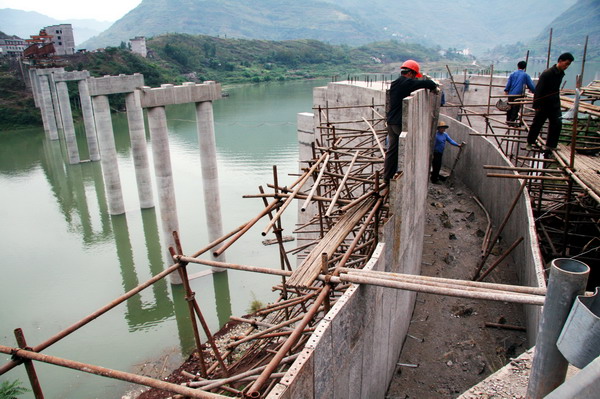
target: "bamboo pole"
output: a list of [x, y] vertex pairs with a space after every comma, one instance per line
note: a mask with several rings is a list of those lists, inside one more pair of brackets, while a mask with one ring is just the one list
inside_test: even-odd
[[304, 203], [301, 208], [301, 211], [304, 212], [312, 199], [319, 184], [326, 170], [327, 165], [329, 161], [330, 155], [328, 152], [324, 161], [318, 176], [314, 183], [312, 188], [307, 197]]
[[257, 216], [252, 219], [241, 229], [226, 243], [220, 247], [220, 248], [213, 252], [213, 257], [218, 257], [252, 227], [261, 219], [267, 214], [271, 212], [275, 207], [279, 205], [279, 200], [273, 201], [260, 212]]
[[285, 210], [296, 196], [302, 187], [318, 166], [325, 158], [327, 154], [323, 154], [319, 159], [304, 175], [299, 181], [297, 186], [292, 193], [292, 195], [288, 197], [284, 203], [273, 217], [273, 218], [268, 224], [263, 231], [262, 234], [264, 237], [268, 232], [274, 225], [281, 216]]
[[357, 157], [358, 157], [359, 151], [356, 151], [352, 160], [341, 183], [339, 184], [338, 189], [335, 194], [330, 205], [325, 214], [325, 217], [329, 217], [331, 214], [336, 203], [347, 180], [348, 176], [351, 172]]
[[375, 130], [371, 124], [363, 117], [364, 122], [368, 125], [378, 146], [382, 154], [382, 156], [385, 156], [385, 151], [383, 148]]

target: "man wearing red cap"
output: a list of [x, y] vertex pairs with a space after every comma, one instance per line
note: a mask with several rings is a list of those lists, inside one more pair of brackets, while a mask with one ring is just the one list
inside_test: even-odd
[[387, 135], [388, 146], [385, 157], [384, 168], [384, 179], [387, 184], [398, 170], [398, 145], [399, 139], [402, 129], [402, 107], [403, 99], [407, 97], [413, 92], [419, 89], [424, 88], [431, 90], [437, 90], [438, 86], [434, 81], [428, 79], [422, 80], [416, 79], [423, 76], [420, 72], [420, 66], [415, 60], [406, 60], [401, 67], [401, 76], [392, 82], [389, 91], [387, 118], [387, 123], [388, 137]]

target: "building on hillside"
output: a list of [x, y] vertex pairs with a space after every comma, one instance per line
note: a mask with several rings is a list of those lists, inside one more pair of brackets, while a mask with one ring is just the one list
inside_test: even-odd
[[131, 51], [134, 53], [139, 54], [143, 57], [147, 57], [147, 52], [146, 41], [145, 37], [141, 36], [136, 36], [135, 38], [131, 39], [130, 38]]
[[0, 57], [21, 57], [23, 54], [23, 52], [27, 46], [25, 40], [20, 38], [16, 36], [12, 36], [4, 39], [0, 39]]
[[44, 29], [48, 35], [52, 36], [51, 39], [55, 49], [56, 55], [70, 55], [75, 53], [75, 43], [74, 38], [73, 29], [71, 24], [61, 24], [59, 25], [48, 26], [44, 28]]

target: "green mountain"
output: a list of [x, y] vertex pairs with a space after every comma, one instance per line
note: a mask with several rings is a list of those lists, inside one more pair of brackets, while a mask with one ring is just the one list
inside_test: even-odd
[[564, 52], [571, 52], [580, 61], [584, 51], [586, 36], [588, 37], [587, 52], [587, 60], [600, 60], [600, 2], [596, 0], [578, 0], [575, 4], [548, 24], [536, 38], [525, 41], [521, 41], [508, 45], [498, 46], [492, 49], [486, 54], [486, 58], [495, 59], [509, 58], [514, 59], [523, 55], [526, 50], [530, 50], [530, 58], [546, 59], [548, 51], [550, 32], [552, 28], [552, 44], [551, 61], [556, 61], [558, 55]]
[[[552, 44], [554, 59], [556, 59], [560, 53], [568, 51], [572, 52], [576, 56], [583, 53], [585, 42], [585, 37], [588, 36], [587, 51], [587, 55], [588, 59], [600, 59], [600, 1], [596, 0], [579, 0], [578, 2], [557, 18], [548, 25], [543, 33], [539, 35], [536, 39], [528, 44], [529, 48], [547, 51], [547, 47], [550, 28], [552, 28]], [[540, 43], [545, 43], [544, 47], [539, 46]]]
[[335, 44], [348, 44], [354, 46], [371, 42], [393, 40], [415, 42], [431, 47], [470, 49], [477, 52], [502, 44], [533, 38], [555, 18], [571, 6], [577, 0], [505, 0], [501, 2], [492, 2], [476, 0], [431, 0], [418, 2], [401, 0], [274, 0], [144, 0], [138, 6], [112, 25], [108, 30], [82, 44], [87, 49], [118, 45], [136, 36], [150, 37], [165, 33], [203, 34], [222, 37], [273, 40], [314, 39]]

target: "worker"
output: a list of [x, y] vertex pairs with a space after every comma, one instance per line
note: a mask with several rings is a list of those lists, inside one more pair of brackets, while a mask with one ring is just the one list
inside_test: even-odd
[[566, 70], [574, 60], [572, 53], [564, 53], [559, 56], [556, 64], [542, 72], [538, 80], [534, 96], [533, 105], [535, 113], [528, 135], [526, 149], [531, 151], [537, 144], [537, 139], [544, 123], [548, 118], [548, 134], [546, 140], [546, 145], [541, 149], [548, 151], [557, 147], [558, 142], [562, 126], [562, 115], [560, 95], [560, 86]]
[[387, 121], [387, 150], [385, 155], [384, 168], [384, 181], [388, 183], [398, 170], [398, 151], [399, 137], [402, 131], [402, 108], [403, 100], [416, 90], [424, 88], [434, 91], [439, 91], [438, 86], [433, 80], [427, 79], [422, 80], [416, 79], [423, 77], [420, 71], [420, 67], [419, 63], [413, 60], [407, 60], [402, 65], [400, 71], [400, 77], [392, 82], [389, 91], [388, 109], [386, 117]]
[[[504, 90], [505, 94], [509, 96], [508, 101], [512, 103], [520, 101], [524, 96], [525, 86], [533, 93], [535, 93], [535, 88], [532, 79], [525, 71], [527, 64], [525, 61], [519, 61], [517, 65], [517, 70], [511, 73], [508, 79]], [[518, 126], [517, 120], [519, 111], [521, 104], [511, 104], [506, 114], [506, 121], [509, 126]]]
[[438, 124], [434, 142], [432, 163], [431, 182], [438, 185], [440, 180], [444, 180], [447, 178], [440, 176], [440, 172], [442, 164], [443, 153], [445, 148], [446, 142], [448, 142], [452, 145], [459, 147], [462, 147], [464, 144], [459, 144], [450, 137], [446, 131], [448, 126], [445, 122], [441, 121]]

